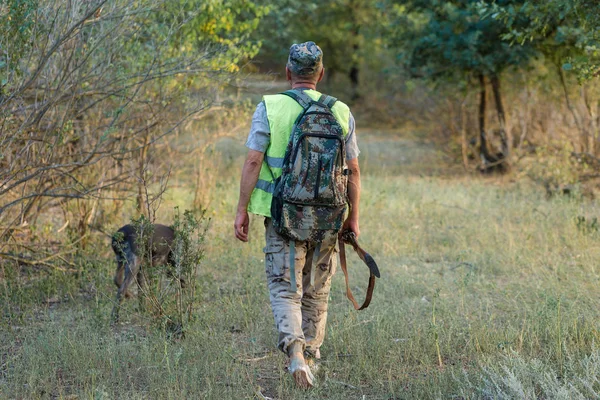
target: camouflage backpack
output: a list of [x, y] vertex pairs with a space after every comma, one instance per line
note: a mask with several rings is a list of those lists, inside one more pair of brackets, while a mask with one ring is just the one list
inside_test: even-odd
[[276, 179], [271, 210], [273, 225], [276, 231], [287, 239], [315, 243], [320, 243], [327, 234], [336, 234], [342, 225], [347, 205], [347, 191], [348, 173], [343, 129], [331, 111], [337, 99], [323, 94], [317, 102], [301, 91], [291, 90], [283, 93], [298, 102], [303, 108], [293, 126], [283, 163], [282, 175]]

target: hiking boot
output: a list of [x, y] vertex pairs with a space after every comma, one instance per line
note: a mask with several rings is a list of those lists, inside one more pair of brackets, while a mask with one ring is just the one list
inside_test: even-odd
[[296, 357], [292, 356], [288, 369], [294, 378], [295, 382], [298, 387], [306, 390], [312, 388], [315, 380], [310, 368], [306, 363], [303, 357]]
[[300, 342], [295, 342], [288, 348], [289, 362], [288, 370], [292, 375], [298, 387], [304, 389], [311, 389], [314, 385], [314, 377], [308, 365], [307, 364], [303, 354], [303, 346]]

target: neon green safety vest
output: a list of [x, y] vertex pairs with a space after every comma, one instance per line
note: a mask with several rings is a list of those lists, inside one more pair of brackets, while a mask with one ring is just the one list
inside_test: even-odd
[[[274, 187], [274, 180], [282, 174], [283, 161], [293, 126], [295, 121], [302, 111], [302, 106], [286, 95], [278, 94], [274, 95], [265, 95], [263, 99], [266, 109], [270, 132], [270, 142], [267, 148], [257, 184], [251, 195], [248, 211], [255, 214], [271, 217], [270, 209]], [[333, 114], [342, 127], [344, 138], [348, 135], [349, 129], [350, 111], [348, 106], [338, 100], [331, 109]], [[315, 101], [320, 98], [321, 93], [311, 89], [303, 91]]]

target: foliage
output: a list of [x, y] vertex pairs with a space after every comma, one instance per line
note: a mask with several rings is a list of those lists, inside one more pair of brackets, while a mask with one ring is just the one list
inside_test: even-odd
[[204, 255], [204, 242], [208, 227], [208, 222], [203, 213], [197, 217], [193, 212], [186, 210], [182, 216], [176, 207], [172, 227], [175, 232], [175, 238], [172, 244], [174, 266], [164, 264], [156, 265], [152, 262], [152, 252], [149, 241], [153, 234], [153, 224], [144, 216], [132, 219], [132, 223], [139, 234], [136, 238], [140, 252], [139, 256], [142, 260], [144, 279], [147, 284], [143, 289], [139, 289], [140, 304], [147, 304], [152, 323], [174, 338], [182, 338], [189, 325], [192, 321], [199, 306], [198, 279], [199, 268]]
[[[366, 1], [348, 0], [309, 1], [301, 2], [286, 0], [277, 3], [277, 8], [273, 7], [257, 31], [257, 36], [265, 39], [259, 59], [266, 60], [275, 60], [282, 70], [287, 59], [290, 44], [311, 40], [318, 44], [324, 51], [324, 62], [329, 79], [339, 75], [348, 76], [351, 84], [356, 85], [359, 78], [351, 75], [361, 73], [362, 79], [373, 78], [380, 73], [384, 63], [385, 47], [387, 43], [389, 24], [387, 9], [387, 1], [371, 0]], [[361, 68], [367, 65], [372, 67], [372, 73], [370, 68]]]
[[38, 10], [38, 0], [0, 0], [0, 93], [2, 93], [2, 87], [8, 83], [10, 73], [18, 72], [19, 55], [25, 53], [31, 48], [32, 44], [30, 38], [35, 30], [39, 29], [39, 27], [34, 26], [35, 22], [36, 14]]
[[[497, 20], [480, 18], [477, 6], [479, 2], [472, 0], [456, 0], [448, 1], [426, 0], [404, 0], [395, 2], [395, 14], [398, 28], [394, 34], [399, 63], [414, 77], [442, 83], [454, 83], [462, 93], [468, 94], [474, 81], [479, 87], [479, 144], [482, 172], [508, 172], [511, 167], [512, 140], [510, 130], [506, 130], [506, 112], [502, 101], [501, 74], [509, 68], [525, 65], [535, 53], [534, 49], [526, 46], [512, 47], [500, 38], [506, 28]], [[491, 85], [500, 128], [496, 132], [486, 126], [487, 102], [487, 88], [488, 80]], [[493, 137], [497, 133], [500, 144], [496, 149], [491, 145]], [[522, 0], [505, 0], [506, 4], [516, 3]]]
[[261, 40], [255, 41], [251, 40], [250, 36], [258, 27], [262, 19], [270, 10], [269, 6], [259, 5], [249, 0], [212, 0], [208, 1], [194, 0], [179, 0], [170, 2], [164, 4], [165, 12], [160, 14], [158, 20], [158, 26], [167, 32], [175, 27], [180, 26], [173, 35], [163, 34], [169, 41], [169, 52], [171, 56], [185, 54], [189, 56], [207, 51], [212, 54], [211, 67], [217, 69], [224, 68], [230, 72], [237, 72], [240, 64], [254, 57], [259, 51]]
[[[118, 0], [73, 1], [66, 4], [47, 0], [3, 0], [0, 10], [3, 16], [0, 28], [4, 40], [13, 34], [17, 37], [13, 44], [2, 46], [0, 78], [4, 83], [0, 90], [0, 197], [0, 236], [11, 237], [15, 227], [35, 223], [40, 216], [61, 209], [79, 237], [84, 237], [105, 199], [119, 201], [138, 189], [138, 198], [142, 197], [142, 186], [166, 179], [170, 162], [157, 151], [157, 145], [185, 122], [210, 106], [219, 90], [239, 65], [256, 53], [257, 45], [248, 39], [266, 9], [247, 0], [182, 1]], [[79, 215], [71, 216], [74, 207]]]
[[176, 324], [180, 324], [185, 332], [184, 326], [192, 321], [196, 314], [199, 307], [198, 279], [199, 267], [205, 255], [205, 240], [210, 220], [206, 218], [204, 212], [199, 216], [186, 209], [182, 216], [177, 209], [174, 215], [173, 227], [175, 234], [173, 249], [175, 268], [172, 275], [176, 283], [185, 282], [185, 286], [175, 284], [176, 295], [174, 305], [174, 315], [170, 317]]
[[[396, 19], [395, 44], [399, 52], [399, 60], [414, 76], [436, 79], [451, 79], [462, 81], [467, 77], [481, 75], [488, 76], [501, 74], [507, 67], [524, 65], [534, 55], [531, 47], [511, 47], [509, 43], [503, 42], [500, 37], [506, 33], [506, 28], [497, 20], [481, 18], [478, 13], [477, 1], [463, 0], [444, 1], [424, 0], [396, 1], [395, 10]], [[504, 4], [513, 4], [519, 1], [503, 1]]]
[[561, 63], [564, 70], [575, 72], [580, 80], [587, 80], [597, 76], [600, 69], [600, 8], [597, 2], [592, 0], [574, 0], [570, 1], [552, 0], [527, 0], [517, 4], [511, 4], [480, 2], [480, 14], [503, 23], [507, 30], [501, 37], [508, 43], [529, 46], [533, 45], [557, 63]]

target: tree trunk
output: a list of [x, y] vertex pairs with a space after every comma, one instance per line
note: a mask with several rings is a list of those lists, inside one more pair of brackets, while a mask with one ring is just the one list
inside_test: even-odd
[[[143, 140], [144, 140], [143, 144], [139, 151], [138, 168], [139, 177], [138, 178], [138, 191], [136, 204], [136, 208], [138, 212], [138, 215], [146, 215], [145, 210], [145, 206], [148, 207], [148, 200], [146, 196], [145, 196], [147, 188], [146, 175], [146, 166], [148, 147], [149, 135], [149, 131], [146, 127]], [[150, 211], [148, 210], [147, 217], [151, 219]]]
[[461, 108], [460, 106], [461, 114], [461, 150], [464, 169], [468, 170], [469, 165], [468, 156], [467, 129], [467, 114], [466, 109], [467, 97], [461, 103]]
[[350, 2], [350, 11], [352, 14], [352, 26], [351, 30], [352, 56], [353, 61], [348, 75], [350, 80], [351, 88], [352, 93], [351, 96], [352, 101], [356, 101], [360, 98], [359, 87], [359, 68], [357, 59], [357, 55], [359, 48], [359, 34], [360, 26], [359, 22], [356, 17], [358, 10], [356, 10], [357, 6], [357, 2]]
[[480, 141], [480, 155], [482, 162], [482, 169], [486, 169], [488, 164], [492, 162], [490, 153], [489, 153], [485, 128], [486, 101], [487, 93], [485, 80], [485, 76], [482, 74], [479, 75], [480, 88], [480, 92], [479, 113], [478, 117], [479, 121]]
[[[501, 172], [505, 172], [508, 166], [506, 162], [505, 154], [504, 152], [508, 150], [503, 149], [501, 153], [497, 154], [491, 154], [485, 125], [486, 121], [487, 91], [485, 77], [483, 74], [479, 74], [480, 88], [479, 122], [480, 136], [480, 155], [482, 163], [481, 172], [487, 173], [495, 171]], [[499, 81], [494, 82], [494, 78], [492, 78], [492, 85], [496, 103], [502, 105], [501, 100], [499, 100]], [[501, 135], [503, 148], [508, 148], [508, 140]], [[499, 118], [501, 109], [502, 121], [504, 121], [504, 114], [503, 107], [500, 105]], [[501, 122], [501, 126], [503, 126], [505, 122]]]
[[[352, 90], [352, 94], [351, 98], [354, 102], [360, 98], [359, 87], [358, 89], [359, 83], [359, 69], [357, 65], [353, 64], [350, 70], [349, 75]], [[355, 53], [358, 49], [358, 45], [354, 45], [353, 48]]]
[[598, 103], [594, 103], [590, 98], [586, 86], [582, 85], [581, 88], [581, 95], [587, 108], [589, 120], [587, 136], [587, 152], [593, 156], [595, 156], [596, 152], [595, 148], [596, 136], [598, 132], [598, 121], [597, 117]]
[[502, 144], [501, 154], [499, 154], [498, 161], [500, 165], [502, 172], [506, 172], [510, 170], [511, 160], [511, 155], [513, 142], [511, 133], [506, 124], [506, 114], [504, 110], [504, 104], [502, 101], [502, 92], [500, 86], [500, 78], [495, 73], [490, 79], [492, 86], [492, 90], [494, 93], [494, 101], [496, 104], [496, 111], [498, 115], [498, 121], [500, 124], [500, 141]]
[[500, 128], [500, 135], [502, 147], [501, 151], [502, 153], [499, 159], [503, 164], [503, 168], [508, 169], [510, 168], [510, 161], [512, 146], [512, 137], [506, 126], [506, 116], [502, 100], [500, 80], [497, 74], [491, 76], [491, 81]]

